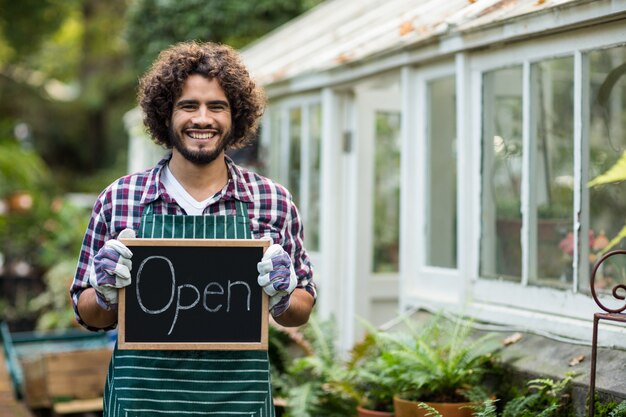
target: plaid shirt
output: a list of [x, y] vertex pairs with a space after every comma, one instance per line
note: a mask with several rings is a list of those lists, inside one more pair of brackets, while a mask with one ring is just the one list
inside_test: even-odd
[[[226, 162], [229, 173], [229, 181], [223, 189], [212, 197], [204, 211], [204, 215], [236, 215], [236, 199], [248, 204], [248, 210], [253, 238], [259, 238], [269, 236], [274, 243], [279, 243], [291, 257], [298, 280], [298, 287], [303, 288], [316, 298], [316, 287], [312, 278], [313, 272], [309, 257], [303, 246], [303, 229], [297, 209], [288, 191], [283, 187], [264, 177], [237, 166], [227, 155]], [[138, 231], [144, 207], [151, 203], [154, 214], [186, 215], [183, 209], [168, 195], [160, 181], [160, 173], [171, 157], [170, 154], [150, 170], [123, 177], [107, 187], [99, 196], [94, 205], [92, 215], [82, 245], [75, 277], [70, 289], [74, 309], [78, 322], [90, 330], [97, 330], [86, 325], [79, 316], [77, 308], [78, 299], [83, 290], [89, 287], [89, 269], [94, 257], [107, 240], [116, 238], [123, 229], [128, 228]]]

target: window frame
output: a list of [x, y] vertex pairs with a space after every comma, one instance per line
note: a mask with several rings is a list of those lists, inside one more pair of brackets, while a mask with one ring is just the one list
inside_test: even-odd
[[[431, 81], [456, 75], [456, 68], [454, 60], [447, 60], [420, 68], [411, 69], [414, 78], [410, 80], [416, 104], [414, 110], [406, 111], [407, 119], [411, 119], [408, 133], [413, 137], [416, 156], [414, 163], [409, 164], [414, 170], [410, 175], [414, 179], [406, 190], [416, 190], [415, 195], [425, 197], [417, 199], [416, 203], [418, 208], [415, 212], [414, 226], [410, 227], [416, 236], [414, 250], [409, 251], [412, 255], [402, 256], [413, 264], [407, 268], [418, 271], [412, 284], [429, 294], [422, 294], [429, 298], [438, 299], [450, 299], [450, 290], [460, 278], [460, 260], [457, 259], [457, 268], [447, 268], [428, 265], [426, 259], [427, 232], [426, 228], [428, 204], [423, 202], [428, 199], [427, 192], [428, 165], [427, 161], [428, 145], [428, 85]], [[457, 217], [460, 213], [459, 198], [459, 158], [457, 158]], [[460, 254], [460, 236], [458, 230], [460, 223], [457, 229], [457, 258]], [[458, 77], [455, 77], [455, 85], [458, 100]], [[457, 124], [457, 147], [459, 142], [458, 122]]]
[[[626, 44], [626, 34], [620, 21], [602, 26], [570, 31], [506, 45], [502, 48], [455, 53], [455, 66], [457, 92], [458, 190], [459, 242], [457, 271], [445, 271], [425, 266], [421, 239], [405, 238], [404, 258], [412, 256], [418, 260], [404, 262], [401, 270], [404, 290], [401, 295], [401, 308], [444, 308], [491, 322], [518, 329], [532, 329], [589, 341], [592, 315], [599, 310], [589, 294], [579, 292], [578, 279], [580, 260], [587, 256], [585, 245], [579, 245], [579, 236], [586, 236], [588, 228], [588, 213], [583, 203], [589, 199], [586, 189], [587, 145], [587, 82], [583, 63], [587, 52]], [[574, 281], [568, 290], [528, 285], [529, 233], [522, 232], [523, 263], [522, 268], [522, 284], [481, 278], [479, 273], [481, 225], [482, 149], [482, 84], [484, 72], [516, 65], [523, 66], [523, 145], [527, 151], [530, 140], [530, 85], [531, 67], [532, 63], [565, 56], [573, 56], [574, 94], [574, 219], [573, 230], [581, 230], [575, 237], [575, 246], [581, 249], [575, 254], [578, 264], [574, 265]], [[443, 68], [436, 64], [413, 69], [405, 77], [416, 97], [417, 104], [404, 103], [408, 111], [417, 108], [417, 117], [405, 134], [418, 142], [410, 151], [417, 152], [416, 165], [423, 167], [425, 162], [423, 121], [426, 96], [425, 79]], [[523, 159], [522, 206], [523, 220], [527, 222], [529, 210], [528, 191], [530, 153], [525, 150]], [[417, 214], [419, 227], [410, 230], [424, 237], [423, 227], [425, 203], [415, 196], [405, 207]], [[605, 324], [606, 332], [600, 332], [600, 341], [626, 347], [626, 340], [618, 342], [610, 339], [618, 333], [626, 336], [626, 331], [617, 325]], [[416, 195], [426, 197], [423, 175], [416, 169], [406, 174], [419, 179], [417, 186], [414, 182], [408, 190], [417, 190]]]
[[[272, 146], [271, 140], [277, 129], [279, 136], [278, 143], [280, 151], [279, 167], [268, 166], [268, 176], [282, 185], [288, 186], [289, 180], [289, 173], [291, 153], [290, 148], [291, 144], [290, 131], [290, 112], [297, 108], [301, 112], [300, 135], [300, 160], [299, 193], [300, 201], [296, 202], [305, 227], [308, 227], [309, 208], [313, 205], [309, 204], [311, 185], [311, 165], [308, 156], [312, 138], [310, 134], [311, 108], [316, 105], [320, 106], [320, 117], [322, 117], [322, 98], [320, 93], [294, 96], [283, 100], [278, 100], [267, 107], [263, 120], [264, 127], [261, 138], [262, 146], [266, 151], [262, 153], [272, 155], [270, 150]], [[321, 236], [322, 230], [321, 209], [318, 217], [317, 233], [319, 237], [317, 250], [308, 250], [316, 256], [321, 252]], [[320, 158], [320, 185], [321, 187], [322, 163], [322, 141], [321, 139], [319, 152]], [[274, 116], [277, 112], [280, 126], [274, 126]], [[323, 119], [319, 128], [321, 132], [323, 128]], [[275, 156], [271, 156], [271, 160], [276, 160]]]

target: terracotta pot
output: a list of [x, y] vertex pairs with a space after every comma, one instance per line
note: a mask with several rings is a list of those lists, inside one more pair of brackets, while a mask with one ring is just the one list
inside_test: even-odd
[[[444, 417], [472, 417], [473, 410], [469, 407], [475, 404], [470, 402], [458, 403], [436, 403], [424, 402], [439, 412]], [[426, 417], [427, 410], [418, 408], [419, 401], [408, 401], [395, 396], [394, 399], [394, 412], [395, 417]]]
[[380, 411], [371, 410], [360, 407], [357, 407], [357, 416], [360, 417], [393, 417], [394, 415], [392, 412]]

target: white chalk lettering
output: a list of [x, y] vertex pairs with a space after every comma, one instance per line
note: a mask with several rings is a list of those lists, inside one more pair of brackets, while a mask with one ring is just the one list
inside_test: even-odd
[[[226, 287], [218, 282], [210, 282], [205, 285], [201, 296], [198, 286], [191, 284], [185, 284], [177, 285], [175, 270], [171, 261], [163, 256], [148, 256], [139, 266], [135, 281], [137, 302], [143, 312], [152, 315], [157, 315], [168, 311], [175, 301], [175, 312], [167, 335], [171, 335], [178, 321], [180, 311], [192, 309], [198, 305], [202, 296], [202, 307], [209, 313], [220, 312], [226, 303], [226, 312], [231, 312], [231, 307], [236, 310], [238, 306], [244, 307], [244, 302], [233, 302], [233, 297], [242, 301], [245, 295], [245, 311], [251, 311], [251, 289], [249, 284], [243, 281], [234, 281], [228, 280]], [[165, 261], [169, 268], [169, 278], [172, 282], [167, 284], [169, 292], [169, 299], [165, 305], [160, 308], [149, 309], [143, 302], [140, 290], [140, 284], [146, 263], [160, 260]], [[183, 290], [186, 294], [195, 293], [194, 298], [183, 305], [182, 299]], [[152, 286], [150, 291], [160, 291], [164, 288], [156, 288]], [[154, 282], [163, 283], [161, 279]]]
[[[217, 312], [222, 308], [223, 304], [220, 304], [214, 308], [210, 308], [207, 304], [207, 295], [224, 295], [224, 289], [219, 283], [215, 282], [210, 282], [212, 283], [207, 284], [204, 290], [203, 299], [203, 305], [205, 309], [209, 312]], [[219, 288], [219, 291], [209, 291], [209, 288], [215, 286]]]
[[[198, 290], [194, 285], [188, 284], [178, 285], [178, 295], [176, 309], [173, 321], [169, 331], [167, 335], [170, 335], [175, 325], [178, 318], [178, 314], [180, 310], [188, 310], [194, 307], [198, 304], [200, 298], [200, 294]], [[196, 297], [192, 304], [185, 306], [181, 305], [180, 302], [181, 296], [181, 292], [183, 288], [189, 288], [196, 292]]]
[[228, 282], [228, 289], [227, 308], [227, 312], [230, 312], [231, 300], [231, 288], [236, 285], [242, 285], [246, 287], [247, 291], [247, 311], [250, 311], [250, 303], [251, 291], [250, 287], [246, 282], [242, 281], [236, 281], [231, 283], [230, 279]]
[[[150, 256], [145, 259], [140, 265], [137, 273], [136, 282], [136, 292], [137, 300], [141, 309], [148, 314], [159, 314], [165, 311], [169, 308], [173, 301], [175, 295], [174, 291], [175, 287], [175, 273], [174, 268], [171, 262], [168, 258], [161, 256]], [[142, 301], [139, 286], [142, 273], [144, 267], [147, 262], [156, 259], [160, 259], [164, 260], [168, 264], [170, 271], [172, 283], [170, 291], [170, 298], [167, 304], [163, 308], [155, 310], [151, 310], [146, 307], [145, 306]]]

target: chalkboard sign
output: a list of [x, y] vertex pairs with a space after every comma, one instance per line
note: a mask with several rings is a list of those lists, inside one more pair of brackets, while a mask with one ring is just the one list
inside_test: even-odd
[[266, 240], [228, 239], [121, 239], [133, 253], [132, 284], [119, 291], [118, 331], [118, 349], [219, 350], [267, 350], [268, 303], [267, 297], [257, 282], [257, 265], [270, 242]]

